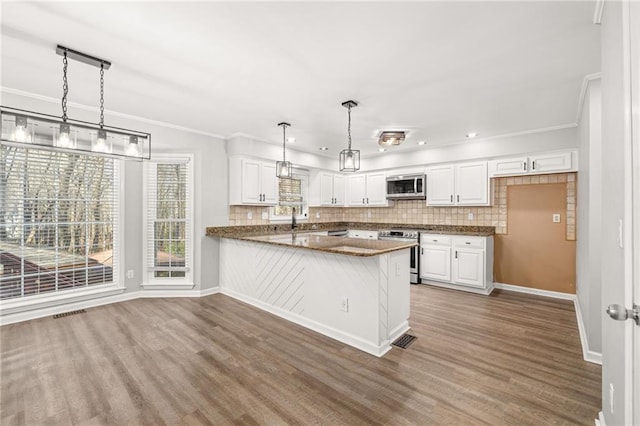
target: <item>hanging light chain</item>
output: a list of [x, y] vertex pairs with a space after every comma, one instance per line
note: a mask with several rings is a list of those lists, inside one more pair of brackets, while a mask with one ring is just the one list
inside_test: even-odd
[[68, 64], [67, 53], [65, 50], [63, 58], [63, 86], [62, 109], [63, 113], [62, 115], [62, 119], [65, 123], [67, 120], [67, 105], [68, 87], [67, 72]]
[[285, 145], [286, 141], [286, 124], [283, 124], [283, 162], [286, 162], [286, 149]]
[[348, 150], [351, 151], [351, 144], [352, 140], [351, 131], [351, 109], [352, 107], [350, 103], [349, 103], [347, 107], [348, 109]]
[[100, 69], [100, 124], [100, 128], [104, 128], [104, 64], [101, 64]]

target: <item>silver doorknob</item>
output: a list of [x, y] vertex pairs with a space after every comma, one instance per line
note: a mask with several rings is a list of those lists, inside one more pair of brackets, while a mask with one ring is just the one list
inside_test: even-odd
[[634, 305], [633, 309], [627, 309], [622, 305], [617, 304], [609, 305], [606, 311], [609, 316], [613, 319], [619, 321], [624, 321], [628, 319], [633, 319], [636, 324], [640, 326], [640, 306]]

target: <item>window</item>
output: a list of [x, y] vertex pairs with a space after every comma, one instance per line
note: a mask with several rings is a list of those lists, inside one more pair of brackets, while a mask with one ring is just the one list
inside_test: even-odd
[[178, 157], [154, 156], [154, 162], [145, 163], [146, 212], [147, 212], [145, 238], [147, 246], [147, 283], [192, 283], [190, 271], [191, 267], [192, 225], [193, 157]]
[[112, 159], [85, 155], [15, 147], [1, 145], [0, 150], [0, 299], [19, 298], [110, 283], [117, 277], [117, 243], [118, 193], [117, 188], [118, 162]]
[[304, 172], [294, 172], [291, 179], [285, 178], [279, 179], [278, 186], [279, 192], [278, 201], [278, 205], [271, 209], [271, 220], [277, 221], [280, 220], [290, 220], [295, 207], [297, 219], [306, 219], [308, 211], [308, 174]]

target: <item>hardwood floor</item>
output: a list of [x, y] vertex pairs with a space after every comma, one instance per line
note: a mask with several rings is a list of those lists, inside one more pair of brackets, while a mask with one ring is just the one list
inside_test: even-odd
[[412, 286], [411, 332], [419, 338], [406, 350], [395, 348], [383, 358], [374, 357], [222, 295], [191, 299], [141, 299], [89, 309], [87, 313], [56, 319], [47, 318], [1, 327], [1, 425], [80, 424], [267, 424], [441, 424], [458, 425], [481, 424], [592, 424], [601, 406], [600, 393], [601, 367], [583, 361], [572, 302], [496, 290], [490, 297], [424, 286]]

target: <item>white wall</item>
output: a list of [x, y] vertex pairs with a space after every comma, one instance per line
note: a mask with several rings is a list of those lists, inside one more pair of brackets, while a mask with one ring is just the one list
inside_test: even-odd
[[599, 78], [590, 81], [583, 106], [578, 132], [578, 147], [580, 163], [580, 170], [578, 174], [577, 225], [577, 250], [576, 257], [577, 287], [576, 292], [584, 326], [585, 332], [587, 356], [592, 358], [601, 356], [602, 344], [601, 322], [602, 318], [601, 301], [601, 239], [602, 173], [601, 156], [602, 152], [601, 103], [601, 83]]
[[[204, 290], [218, 286], [218, 241], [205, 236], [205, 227], [228, 225], [228, 188], [227, 181], [228, 171], [224, 140], [217, 138], [139, 121], [131, 118], [113, 117], [106, 114], [104, 124], [135, 130], [143, 131], [151, 133], [152, 153], [193, 153], [195, 161], [194, 215], [194, 278], [196, 290]], [[142, 184], [142, 162], [125, 161], [123, 177], [125, 186], [124, 203], [124, 239], [122, 243], [123, 261], [123, 271], [134, 270], [134, 278], [128, 279], [124, 278], [126, 291], [137, 291], [141, 289], [144, 262], [143, 253], [144, 244], [142, 234], [144, 212], [142, 210], [143, 191]], [[58, 100], [54, 103], [47, 100], [3, 92], [2, 97], [2, 105], [55, 115], [60, 115], [60, 106]], [[69, 111], [69, 118], [97, 122], [97, 113], [70, 106]]]

